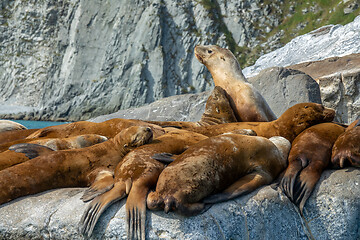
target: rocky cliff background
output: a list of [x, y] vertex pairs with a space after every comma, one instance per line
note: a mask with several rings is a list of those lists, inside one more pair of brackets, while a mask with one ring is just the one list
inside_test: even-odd
[[[3, 0], [0, 4], [0, 113], [0, 117], [49, 120], [85, 120], [96, 116], [146, 104], [165, 97], [187, 93], [196, 93], [211, 89], [213, 85], [210, 74], [194, 57], [193, 50], [197, 44], [216, 44], [231, 49], [236, 55], [243, 67], [253, 64], [259, 56], [283, 46], [292, 38], [327, 24], [345, 24], [352, 21], [359, 12], [358, 1], [311, 1], [303, 2], [278, 0], [274, 1], [258, 0], [235, 1], [203, 0], [171, 1], [167, 0], [143, 1], [109, 1], [87, 0], [39, 1]], [[349, 45], [348, 53], [356, 52], [356, 47]], [[291, 56], [298, 55], [303, 56], [302, 52], [293, 52]], [[322, 45], [318, 49], [326, 49], [330, 46]], [[325, 34], [332, 34], [325, 30]]]

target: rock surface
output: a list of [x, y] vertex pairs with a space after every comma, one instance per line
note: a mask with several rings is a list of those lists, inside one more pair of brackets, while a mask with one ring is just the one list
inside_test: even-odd
[[[262, 188], [252, 193], [224, 203], [214, 205], [206, 212], [200, 215], [192, 217], [183, 217], [173, 213], [154, 212], [148, 211], [147, 218], [147, 238], [152, 239], [308, 239], [312, 237], [316, 239], [358, 239], [360, 235], [360, 169], [349, 168], [335, 171], [331, 170], [325, 171], [305, 207], [305, 216], [301, 217], [296, 207], [279, 190], [275, 190], [268, 186]], [[77, 188], [55, 190], [17, 200], [0, 206], [0, 215], [2, 219], [0, 223], [0, 239], [84, 239], [82, 235], [78, 233], [77, 225], [86, 206], [80, 199], [84, 189]], [[112, 206], [102, 215], [91, 239], [126, 239], [125, 222], [125, 199]]]

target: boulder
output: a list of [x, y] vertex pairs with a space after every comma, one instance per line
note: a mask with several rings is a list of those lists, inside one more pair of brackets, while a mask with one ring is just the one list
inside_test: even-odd
[[[168, 213], [147, 211], [147, 239], [311, 239], [357, 239], [360, 235], [360, 169], [349, 168], [340, 170], [329, 170], [325, 171], [305, 207], [304, 217], [300, 215], [298, 210], [279, 189], [275, 190], [269, 186], [263, 187], [247, 195], [219, 204], [215, 204], [205, 213], [192, 217], [184, 217], [174, 213]], [[87, 205], [80, 200], [81, 196], [85, 189], [79, 188], [69, 188], [49, 191], [39, 194], [22, 198], [0, 206], [0, 239], [85, 239], [78, 231], [78, 223]], [[104, 212], [94, 230], [93, 236], [89, 239], [126, 239], [125, 220], [125, 199], [114, 204]]]

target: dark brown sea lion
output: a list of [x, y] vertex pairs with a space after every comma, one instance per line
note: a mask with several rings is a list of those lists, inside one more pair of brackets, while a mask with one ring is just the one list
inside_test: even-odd
[[86, 121], [81, 121], [43, 128], [35, 132], [27, 137], [27, 139], [39, 138], [43, 137], [54, 138], [62, 138], [79, 135], [88, 134], [96, 134], [104, 136], [108, 138], [112, 138], [121, 131], [126, 128], [133, 126], [146, 126], [151, 128], [155, 137], [162, 135], [164, 132], [160, 126], [148, 123], [138, 120], [115, 118], [110, 120], [99, 123], [90, 122]]
[[360, 167], [360, 118], [351, 123], [344, 133], [340, 135], [334, 144], [332, 151], [331, 163], [333, 168], [342, 168], [350, 166], [356, 167]]
[[34, 132], [38, 130], [39, 129], [26, 129], [22, 130], [14, 130], [2, 132], [0, 134], [0, 145], [4, 144], [8, 142], [12, 142], [18, 140], [26, 138], [28, 136]]
[[19, 123], [13, 121], [7, 120], [0, 120], [0, 132], [2, 132], [14, 130], [22, 130], [27, 129], [26, 127]]
[[146, 203], [146, 197], [149, 189], [155, 187], [158, 177], [165, 165], [153, 159], [151, 156], [157, 153], [168, 152], [174, 154], [180, 154], [190, 146], [202, 140], [208, 138], [200, 134], [183, 130], [173, 129], [167, 129], [167, 133], [153, 140], [152, 143], [139, 147], [126, 155], [118, 165], [115, 170], [115, 178], [113, 178], [111, 173], [103, 174], [104, 177], [99, 177], [89, 189], [84, 193], [83, 200], [88, 201], [95, 197], [85, 212], [80, 222], [80, 231], [89, 236], [91, 235], [95, 225], [99, 218], [106, 208], [116, 201], [128, 196], [126, 203], [126, 212], [128, 239], [145, 239]]
[[[106, 137], [95, 134], [86, 134], [84, 135], [75, 136], [67, 138], [47, 138], [39, 139], [35, 140], [29, 139], [28, 143], [22, 143], [13, 145], [6, 151], [0, 153], [0, 170], [1, 170], [29, 160], [38, 156], [44, 154], [54, 151], [70, 149], [75, 149], [88, 147], [105, 141], [108, 139]], [[39, 147], [39, 145], [43, 146], [45, 147]]]
[[237, 134], [224, 134], [219, 136], [208, 138], [190, 147], [165, 168], [159, 177], [156, 187], [156, 191], [149, 193], [147, 200], [147, 207], [150, 209], [164, 209], [166, 213], [172, 210], [184, 215], [192, 215], [200, 213], [204, 210], [204, 203], [215, 203], [228, 200], [250, 192], [263, 185], [271, 183], [278, 174], [286, 168], [287, 164], [287, 156], [291, 146], [290, 142], [284, 138], [279, 136], [268, 139], [263, 137], [249, 136]]
[[224, 123], [236, 122], [237, 121], [233, 110], [230, 105], [230, 103], [225, 90], [218, 86], [216, 86], [213, 90], [206, 103], [205, 110], [201, 118], [198, 122], [171, 121], [145, 121], [147, 122], [155, 124], [162, 126], [166, 126], [179, 127], [185, 129], [191, 127], [195, 127], [213, 125]]
[[230, 97], [230, 102], [238, 121], [247, 122], [264, 122], [276, 120], [276, 116], [272, 111], [266, 101], [262, 96], [246, 79], [243, 74], [240, 66], [237, 60], [230, 50], [214, 45], [200, 45], [195, 47], [195, 55], [198, 60], [208, 68], [213, 78], [215, 85], [223, 88]]
[[305, 204], [325, 168], [327, 168], [330, 162], [332, 146], [340, 134], [344, 132], [346, 128], [334, 123], [323, 123], [307, 128], [297, 136], [293, 142], [288, 158], [289, 164], [279, 186], [292, 202], [299, 206], [301, 212], [302, 212]]
[[238, 129], [251, 129], [255, 131], [258, 136], [269, 138], [273, 136], [283, 136], [291, 142], [295, 139], [296, 136], [305, 129], [313, 125], [324, 122], [329, 122], [333, 120], [335, 113], [332, 109], [323, 107], [321, 104], [313, 103], [299, 103], [286, 110], [278, 119], [271, 122], [241, 122], [220, 124], [220, 125], [207, 126], [189, 129], [189, 130], [197, 132], [207, 136], [214, 136], [219, 135], [225, 132], [229, 132]]
[[89, 186], [101, 170], [113, 170], [123, 157], [127, 153], [135, 148], [151, 141], [153, 135], [150, 127], [138, 126], [133, 126], [123, 130], [113, 138], [107, 141], [86, 148], [58, 151], [37, 157], [25, 162], [0, 171], [0, 204], [10, 201], [21, 196], [38, 193], [46, 190], [64, 187], [82, 187]]

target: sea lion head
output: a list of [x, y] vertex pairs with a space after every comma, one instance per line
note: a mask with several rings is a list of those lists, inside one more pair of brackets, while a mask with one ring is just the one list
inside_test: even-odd
[[234, 73], [242, 75], [241, 68], [236, 58], [230, 50], [214, 45], [197, 45], [194, 50], [195, 57], [199, 60], [199, 62], [205, 65], [211, 73], [213, 77], [219, 74], [225, 73], [229, 74]]
[[150, 127], [144, 126], [133, 126], [123, 130], [113, 138], [115, 141], [122, 146], [126, 147], [135, 148], [140, 146], [151, 142], [153, 138], [153, 133]]

